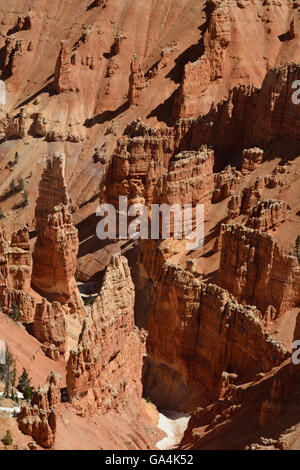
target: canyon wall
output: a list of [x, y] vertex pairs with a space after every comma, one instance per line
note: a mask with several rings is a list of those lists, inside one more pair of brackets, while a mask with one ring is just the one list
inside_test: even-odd
[[217, 283], [223, 288], [228, 290], [236, 297], [238, 301], [257, 306], [264, 315], [272, 306], [275, 310], [277, 316], [298, 305], [300, 301], [300, 269], [297, 259], [281, 250], [272, 235], [248, 228], [240, 224], [222, 225], [221, 257]]
[[[204, 9], [206, 20], [199, 28], [203, 35], [191, 53], [194, 57], [185, 64], [183, 76], [180, 86], [176, 94], [173, 110], [175, 118], [189, 118], [208, 112], [211, 105], [225, 98], [230, 87], [237, 85], [248, 86], [251, 82], [256, 87], [260, 86], [267, 71], [277, 65], [282, 65], [289, 60], [296, 60], [299, 43], [299, 35], [293, 34], [296, 19], [292, 4], [288, 2], [265, 2], [242, 0], [210, 0], [205, 3]], [[261, 52], [262, 44], [265, 44], [263, 56]], [[249, 48], [249, 37], [253, 38]]]
[[[257, 147], [264, 148], [273, 141], [282, 137], [299, 140], [300, 132], [298, 120], [298, 106], [293, 103], [292, 96], [294, 92], [292, 86], [293, 82], [300, 79], [300, 66], [295, 63], [289, 63], [269, 70], [266, 74], [260, 89], [254, 87], [253, 84], [237, 86], [229, 91], [228, 97], [216, 105], [212, 107], [210, 111], [189, 124], [189, 129], [182, 138], [181, 146], [188, 145], [191, 150], [196, 149], [203, 144], [213, 145], [217, 158], [217, 165], [222, 168], [227, 159], [231, 164], [236, 161], [242, 166], [242, 149]], [[223, 154], [223, 161], [218, 157]]]
[[[180, 375], [185, 385], [198, 393], [198, 402], [207, 403], [220, 394], [222, 372], [234, 373], [245, 380], [262, 371], [268, 371], [283, 361], [287, 354], [285, 347], [272, 337], [266, 334], [262, 325], [260, 312], [254, 307], [240, 305], [229, 292], [215, 285], [204, 283], [182, 268], [167, 262], [156, 284], [154, 303], [149, 316], [147, 351], [149, 358], [158, 365], [162, 364], [166, 369], [162, 375], [163, 384], [155, 399], [160, 403], [159, 392], [165, 398], [169, 395], [174, 402], [172, 395], [176, 390], [177, 385], [173, 375], [167, 372], [168, 366]], [[145, 388], [151, 398], [153, 384], [149, 376]]]

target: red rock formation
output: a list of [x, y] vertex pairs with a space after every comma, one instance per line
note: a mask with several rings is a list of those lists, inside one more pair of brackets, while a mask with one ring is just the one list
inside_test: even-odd
[[231, 40], [231, 33], [230, 18], [227, 0], [210, 0], [207, 4], [208, 27], [204, 36], [204, 54], [200, 59], [195, 62], [190, 62], [185, 66], [184, 71], [183, 81], [176, 98], [174, 113], [176, 118], [195, 116], [198, 107], [196, 102], [207, 88], [210, 82], [217, 80], [222, 78], [224, 74], [226, 50]]
[[218, 174], [217, 172], [214, 176], [215, 187], [212, 196], [212, 203], [216, 203], [221, 201], [225, 199], [230, 196], [235, 189], [241, 178], [241, 173], [234, 168], [233, 169], [230, 165]]
[[27, 290], [30, 286], [30, 280], [32, 268], [32, 261], [29, 238], [29, 231], [27, 227], [21, 227], [18, 231], [13, 233], [10, 242], [4, 241], [6, 237], [5, 233], [3, 231], [2, 238], [3, 240], [1, 250], [3, 257], [5, 257], [5, 263], [1, 262], [2, 266], [5, 270], [5, 281], [8, 288], [20, 290]]
[[44, 297], [41, 304], [37, 304], [33, 328], [33, 334], [43, 345], [42, 347], [46, 355], [52, 359], [57, 360], [61, 357], [65, 357], [66, 347], [66, 323], [64, 311], [60, 303], [54, 301], [51, 305]]
[[4, 48], [2, 61], [1, 66], [1, 70], [4, 77], [7, 74], [8, 70], [8, 66], [10, 58], [10, 56], [13, 50], [13, 43], [15, 39], [15, 37], [13, 36], [6, 38]]
[[253, 207], [249, 214], [248, 219], [245, 225], [251, 228], [256, 229], [263, 231], [266, 231], [273, 228], [278, 226], [286, 220], [291, 209], [288, 204], [284, 201], [269, 199], [264, 199], [259, 201], [257, 205]]
[[299, 303], [300, 268], [296, 258], [283, 252], [279, 247], [272, 236], [246, 227], [240, 224], [222, 225], [222, 247], [220, 263], [218, 274], [218, 285], [230, 291], [236, 297], [238, 301], [257, 306], [264, 314], [270, 305], [276, 309], [276, 316], [282, 314]]
[[160, 176], [167, 173], [169, 163], [174, 151], [174, 139], [172, 130], [159, 128], [153, 129], [142, 123], [140, 119], [127, 126], [123, 137], [119, 139], [118, 144], [113, 154], [112, 161], [102, 189], [102, 199], [107, 202], [112, 204], [117, 208], [119, 204], [119, 196], [123, 195], [128, 197], [128, 204], [140, 203], [150, 205], [153, 199], [153, 190]]
[[38, 388], [32, 397], [30, 405], [28, 404], [22, 404], [20, 413], [18, 416], [18, 424], [21, 431], [25, 434], [32, 436], [35, 441], [44, 448], [52, 448], [55, 442], [55, 437], [57, 424], [57, 420], [60, 414], [60, 385], [61, 377], [54, 372], [51, 372], [44, 386]]
[[0, 299], [2, 311], [10, 316], [13, 305], [19, 306], [20, 321], [28, 322], [33, 321], [35, 305], [35, 300], [28, 292], [30, 284], [32, 269], [32, 259], [29, 240], [29, 231], [27, 227], [23, 227], [12, 235], [11, 241], [8, 241], [5, 231], [2, 226], [1, 231], [0, 258], [1, 258], [0, 277]]
[[101, 6], [102, 8], [106, 7], [107, 4], [109, 0], [95, 0], [95, 3], [94, 1], [95, 6]]
[[290, 23], [289, 33], [290, 37], [290, 39], [295, 39], [295, 18], [293, 18]]
[[5, 43], [2, 59], [1, 67], [3, 78], [7, 78], [14, 74], [16, 68], [20, 58], [23, 54], [23, 39], [17, 39], [14, 44], [15, 38], [16, 37], [12, 36], [6, 38]]
[[79, 312], [84, 315], [84, 309], [74, 276], [76, 270], [78, 247], [79, 249], [78, 232], [72, 223], [72, 216], [69, 214], [64, 206], [58, 206], [54, 208], [54, 212], [48, 216], [48, 225], [43, 231], [38, 233], [33, 255], [33, 263], [32, 284], [36, 288], [44, 295], [52, 300], [56, 300], [69, 306], [71, 313]]
[[134, 286], [132, 282], [127, 260], [118, 254], [112, 256], [111, 262], [106, 271], [102, 288], [97, 299], [93, 305], [90, 316], [85, 319], [79, 341], [78, 347], [70, 352], [67, 369], [67, 386], [69, 396], [79, 414], [92, 413], [98, 408], [103, 414], [109, 410], [122, 410], [129, 399], [138, 409], [142, 391], [141, 381], [142, 359], [144, 351], [144, 336], [134, 327]]
[[164, 176], [162, 184], [161, 195], [157, 194], [157, 189], [156, 187], [155, 202], [171, 204], [179, 204], [182, 206], [186, 204], [208, 203], [210, 201], [213, 184], [214, 151], [204, 146], [198, 151], [184, 151], [174, 156], [170, 162], [168, 173]]
[[29, 117], [25, 109], [23, 108], [22, 107], [20, 111], [16, 116], [12, 117], [8, 114], [7, 117], [5, 127], [5, 138], [7, 139], [11, 137], [19, 137], [24, 138], [26, 134], [28, 131], [28, 117]]
[[249, 214], [253, 208], [258, 206], [260, 203], [261, 194], [261, 190], [256, 188], [260, 186], [259, 182], [251, 186], [247, 187], [243, 189], [241, 194], [234, 194], [231, 198], [228, 203], [228, 217], [233, 219], [242, 214]]
[[28, 14], [23, 14], [18, 16], [18, 18], [16, 28], [17, 31], [26, 30], [31, 30], [33, 26], [34, 13], [30, 13]]
[[215, 150], [217, 163], [219, 153], [226, 154], [238, 153], [245, 148], [258, 147], [262, 148], [271, 142], [283, 136], [299, 139], [300, 133], [298, 123], [298, 106], [293, 104], [292, 97], [293, 92], [292, 83], [300, 78], [300, 66], [294, 63], [290, 63], [285, 65], [276, 67], [268, 71], [263, 82], [261, 89], [256, 89], [253, 85], [236, 87], [229, 92], [229, 97], [211, 109], [209, 113], [189, 125], [188, 135], [185, 136], [185, 140], [190, 143], [191, 149], [196, 148], [203, 144], [212, 145]]
[[[164, 364], [165, 369], [159, 393], [173, 401], [178, 385], [174, 378], [174, 373], [168, 373], [168, 368], [178, 373], [185, 385], [198, 394], [198, 402], [207, 403], [219, 394], [221, 387], [221, 380], [223, 371], [235, 372], [240, 378], [250, 378], [260, 371], [266, 371], [281, 363], [287, 354], [285, 347], [265, 332], [260, 319], [261, 313], [254, 307], [240, 305], [228, 292], [212, 284], [206, 284], [178, 266], [167, 263], [156, 285], [155, 297], [149, 320], [147, 350], [149, 357], [159, 367]], [[153, 396], [151, 377], [147, 377], [149, 382], [145, 385], [147, 393]], [[160, 400], [159, 396], [155, 395], [155, 399]]]
[[39, 184], [39, 195], [37, 199], [35, 212], [36, 226], [36, 230], [38, 233], [44, 230], [48, 223], [48, 215], [54, 212], [54, 208], [59, 205], [68, 205], [69, 201], [66, 184], [64, 179], [65, 167], [65, 156], [61, 153], [57, 152], [51, 157], [46, 159], [46, 165]]
[[142, 71], [141, 65], [137, 56], [133, 55], [131, 62], [131, 71], [129, 81], [129, 90], [128, 97], [130, 105], [138, 105], [140, 95], [142, 91], [146, 86], [146, 82], [144, 74]]
[[242, 171], [243, 175], [253, 171], [262, 163], [264, 154], [263, 150], [262, 150], [258, 148], [253, 148], [249, 149], [245, 149], [243, 152], [242, 161]]
[[36, 113], [30, 116], [33, 120], [33, 133], [38, 136], [43, 137], [47, 135], [46, 124], [47, 126], [47, 118], [41, 113]]
[[72, 75], [71, 66], [72, 68], [71, 59], [71, 51], [66, 40], [61, 42], [61, 47], [58, 58], [56, 63], [55, 72], [54, 84], [53, 85], [55, 90], [57, 94], [64, 92], [70, 91], [74, 91], [74, 86], [72, 83]]

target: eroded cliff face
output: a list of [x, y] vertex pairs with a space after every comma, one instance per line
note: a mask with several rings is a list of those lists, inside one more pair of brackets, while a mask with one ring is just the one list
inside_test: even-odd
[[76, 313], [80, 316], [86, 316], [83, 305], [74, 277], [76, 270], [79, 245], [78, 232], [72, 222], [72, 217], [69, 211], [69, 204], [70, 200], [68, 195], [64, 177], [64, 169], [65, 157], [60, 154], [54, 154], [52, 158], [47, 159], [39, 186], [39, 195], [36, 206], [36, 225], [37, 239], [34, 247], [33, 260], [32, 285], [44, 296], [51, 301], [57, 301], [68, 306], [70, 313]]
[[264, 314], [273, 306], [275, 316], [283, 314], [289, 309], [298, 305], [300, 300], [299, 295], [300, 269], [297, 259], [281, 250], [273, 237], [260, 231], [247, 228], [239, 224], [222, 226], [222, 244], [220, 266], [218, 273], [218, 284], [233, 293], [239, 302], [244, 302], [251, 305], [256, 305]]
[[[208, 0], [205, 5], [206, 20], [201, 26], [203, 37], [198, 44], [198, 57], [185, 65], [183, 79], [177, 93], [173, 110], [176, 118], [187, 118], [208, 112], [211, 105], [223, 99], [231, 86], [241, 84], [246, 86], [252, 83], [256, 86], [260, 86], [268, 69], [275, 66], [285, 64], [287, 55], [291, 61], [297, 57], [296, 49], [299, 45], [299, 37], [289, 31], [289, 21], [292, 29], [295, 22], [293, 7], [289, 2], [272, 2], [262, 3], [257, 1], [217, 0]], [[260, 51], [261, 44], [265, 45], [263, 58]], [[253, 39], [249, 48], [249, 37]]]
[[128, 125], [113, 154], [111, 164], [106, 178], [102, 187], [102, 197], [104, 201], [111, 203], [117, 208], [119, 204], [119, 196], [128, 196], [128, 205], [137, 203], [146, 204], [152, 203], [153, 198], [153, 191], [158, 179], [163, 175], [167, 173], [169, 163], [174, 151], [174, 138], [172, 129], [152, 128], [142, 123], [140, 119]]
[[[299, 364], [295, 364], [290, 357], [277, 367], [265, 374], [261, 373], [253, 383], [240, 385], [235, 374], [223, 374], [223, 382], [225, 386], [219, 400], [205, 408], [198, 407], [192, 415], [180, 446], [185, 449], [214, 449], [222, 447], [224, 449], [276, 450], [297, 449], [299, 445], [299, 418], [300, 414], [299, 401], [300, 382], [299, 377]], [[299, 337], [299, 320], [295, 327], [294, 338]], [[243, 429], [243, 434], [239, 431]]]
[[[147, 351], [151, 360], [166, 367], [163, 382], [164, 395], [162, 400], [179, 391], [178, 381], [174, 380], [174, 374], [167, 372], [168, 367], [175, 370], [186, 386], [191, 388], [194, 394], [196, 389], [199, 403], [207, 403], [219, 395], [221, 387], [222, 372], [234, 373], [238, 375], [240, 380], [253, 377], [261, 371], [268, 371], [283, 361], [287, 354], [286, 348], [264, 331], [261, 320], [261, 313], [254, 307], [240, 305], [229, 292], [214, 285], [202, 282], [191, 273], [167, 262], [156, 284], [154, 303], [149, 316]], [[154, 393], [155, 399], [159, 401], [153, 382], [146, 378], [146, 393]]]
[[65, 317], [66, 311], [59, 302], [55, 302], [49, 303], [44, 297], [41, 303], [37, 304], [34, 320], [33, 329], [33, 334], [42, 344], [42, 348], [46, 355], [52, 359], [59, 360], [61, 356], [64, 357], [66, 352], [67, 344], [67, 321]]
[[186, 204], [205, 204], [209, 206], [211, 199], [211, 194], [214, 187], [213, 171], [214, 163], [214, 152], [203, 145], [198, 152], [194, 152], [184, 151], [177, 154], [173, 157], [170, 163], [167, 175], [160, 180], [154, 190], [154, 198], [155, 202], [170, 204], [178, 204], [182, 207]]
[[72, 217], [63, 206], [56, 206], [48, 218], [48, 226], [38, 235], [34, 250], [33, 259], [34, 263], [32, 279], [33, 285], [46, 296], [48, 295], [51, 300], [56, 300], [64, 304], [68, 304], [72, 314], [82, 309], [82, 304], [74, 276], [76, 269], [76, 262], [79, 244], [77, 230], [72, 223]]
[[206, 7], [207, 23], [204, 25], [206, 30], [204, 34], [203, 45], [204, 52], [201, 58], [194, 62], [190, 62], [185, 65], [183, 80], [176, 98], [174, 113], [177, 118], [195, 116], [199, 110], [198, 100], [207, 89], [210, 83], [223, 78], [224, 73], [227, 49], [231, 41], [231, 31], [229, 1], [216, 1], [206, 1]]
[[[33, 320], [36, 300], [30, 293], [30, 287], [32, 268], [32, 258], [29, 240], [29, 231], [27, 227], [23, 227], [12, 234], [11, 240], [9, 240], [3, 227], [2, 226], [0, 236], [1, 241], [0, 246], [1, 267], [0, 271], [1, 281], [0, 299], [2, 311], [8, 315], [14, 314], [17, 321], [30, 322]], [[16, 312], [12, 311], [17, 308]]]
[[36, 442], [45, 448], [52, 448], [55, 442], [56, 429], [57, 423], [60, 413], [60, 384], [61, 378], [58, 374], [51, 372], [46, 383], [35, 392], [31, 400], [30, 404], [22, 404], [20, 413], [18, 416], [18, 423], [22, 432], [33, 437]]
[[292, 85], [294, 81], [299, 80], [300, 70], [298, 63], [289, 63], [269, 70], [266, 74], [260, 89], [256, 88], [252, 84], [246, 85], [240, 85], [230, 90], [228, 97], [217, 105], [212, 107], [208, 113], [200, 117], [191, 124], [189, 132], [185, 135], [184, 139], [193, 148], [205, 143], [213, 146], [219, 156], [219, 151], [224, 154], [229, 151], [233, 157], [236, 152], [241, 153], [242, 149], [256, 147], [264, 147], [275, 139], [285, 136], [299, 140], [298, 109], [297, 105], [293, 103], [292, 96], [294, 92]]
[[35, 228], [38, 234], [48, 226], [48, 218], [49, 214], [53, 213], [55, 208], [60, 205], [67, 206], [69, 199], [65, 179], [65, 156], [61, 153], [56, 153], [51, 157], [46, 157], [46, 162], [39, 185], [39, 193], [36, 204], [35, 213], [36, 224]]
[[131, 279], [130, 270], [126, 259], [118, 254], [113, 256], [111, 262], [106, 271], [102, 287], [98, 297], [92, 307], [90, 316], [84, 321], [77, 348], [71, 350], [67, 368], [67, 383], [68, 393], [73, 405], [79, 414], [94, 413], [97, 409], [104, 413], [110, 410], [121, 411], [129, 400], [139, 409], [142, 391], [141, 378], [142, 362], [145, 346], [145, 339], [144, 334], [136, 329], [134, 323], [134, 286]]

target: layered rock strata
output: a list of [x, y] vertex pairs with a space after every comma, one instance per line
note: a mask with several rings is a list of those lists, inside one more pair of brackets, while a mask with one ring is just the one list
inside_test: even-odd
[[272, 235], [248, 228], [240, 224], [222, 225], [222, 246], [219, 271], [218, 272], [218, 285], [230, 291], [236, 297], [238, 301], [257, 306], [264, 314], [270, 306], [275, 308], [277, 316], [298, 305], [300, 299], [299, 294], [300, 290], [300, 269], [297, 259], [281, 250]]
[[59, 302], [49, 303], [44, 297], [41, 303], [37, 304], [34, 320], [33, 329], [33, 334], [42, 344], [42, 348], [46, 355], [52, 359], [57, 360], [61, 357], [65, 357], [66, 349], [67, 322], [65, 316], [65, 311]]
[[[147, 349], [150, 360], [154, 361], [157, 369], [164, 368], [164, 373], [159, 375], [162, 381], [160, 389], [155, 389], [153, 380], [149, 375], [144, 389], [149, 396], [162, 401], [156, 394], [161, 393], [166, 400], [174, 401], [172, 396], [175, 392], [180, 396], [178, 386], [179, 376], [185, 386], [190, 388], [197, 397], [198, 403], [208, 403], [219, 395], [222, 385], [222, 372], [236, 373], [240, 378], [249, 378], [261, 371], [267, 371], [280, 364], [287, 355], [286, 348], [280, 343], [264, 331], [261, 320], [261, 313], [254, 307], [240, 305], [229, 292], [213, 284], [206, 284], [184, 269], [170, 263], [166, 263], [156, 284], [155, 296], [149, 319]], [[184, 403], [176, 405], [183, 407]]]
[[78, 232], [72, 223], [72, 216], [64, 206], [57, 206], [48, 217], [48, 224], [42, 232], [39, 232], [35, 245], [33, 256], [33, 264], [32, 283], [40, 292], [51, 300], [55, 300], [68, 305], [71, 313], [79, 312], [84, 310], [74, 276], [76, 271], [77, 261], [77, 256], [79, 245], [78, 236]]
[[9, 315], [14, 314], [14, 318], [20, 321], [29, 322], [33, 321], [35, 308], [35, 298], [29, 293], [30, 287], [32, 268], [32, 258], [29, 239], [29, 231], [27, 227], [23, 227], [12, 234], [11, 240], [8, 240], [6, 233], [3, 226], [0, 231], [0, 256], [1, 260], [0, 273], [0, 282], [1, 286], [0, 293], [0, 299], [2, 311]]
[[90, 315], [84, 322], [77, 349], [71, 350], [67, 368], [67, 384], [68, 394], [74, 406], [79, 414], [94, 413], [97, 409], [104, 413], [110, 410], [121, 411], [129, 400], [139, 409], [142, 390], [141, 380], [142, 360], [145, 340], [144, 335], [135, 328], [134, 321], [134, 288], [127, 260], [122, 256], [118, 254], [112, 256], [111, 262], [106, 271], [102, 287], [98, 297], [92, 307]]
[[61, 377], [54, 372], [51, 372], [44, 386], [38, 388], [31, 400], [30, 404], [22, 404], [20, 413], [17, 419], [20, 430], [25, 434], [32, 436], [37, 443], [43, 447], [49, 449], [54, 446], [56, 433], [57, 423], [60, 413], [60, 385]]

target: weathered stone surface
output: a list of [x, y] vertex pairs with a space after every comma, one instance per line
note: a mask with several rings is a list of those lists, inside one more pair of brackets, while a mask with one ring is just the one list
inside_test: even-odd
[[22, 404], [20, 413], [17, 418], [20, 430], [25, 434], [32, 436], [38, 444], [45, 448], [52, 448], [55, 442], [56, 429], [57, 425], [57, 420], [60, 414], [60, 385], [61, 377], [54, 372], [51, 372], [44, 386], [38, 388], [38, 389], [33, 396], [30, 404]]
[[18, 18], [16, 28], [17, 31], [26, 30], [31, 30], [33, 26], [34, 15], [31, 11], [31, 13], [19, 15]]
[[46, 127], [47, 123], [47, 118], [42, 114], [44, 113], [36, 113], [31, 116], [33, 119], [33, 125], [32, 130], [35, 136], [36, 135], [41, 137], [45, 137], [47, 133]]
[[285, 201], [270, 199], [263, 199], [256, 204], [249, 213], [248, 219], [245, 225], [251, 228], [257, 229], [262, 231], [266, 231], [273, 228], [278, 226], [286, 220], [291, 209], [289, 205]]
[[7, 139], [11, 137], [17, 137], [24, 138], [28, 130], [28, 117], [29, 117], [25, 109], [23, 108], [22, 107], [20, 111], [16, 116], [12, 117], [9, 115], [7, 115], [5, 127], [5, 138]]
[[94, 413], [96, 409], [104, 413], [110, 410], [122, 410], [128, 400], [133, 401], [138, 410], [142, 391], [141, 381], [142, 359], [144, 351], [144, 335], [134, 327], [134, 287], [126, 258], [117, 254], [112, 256], [111, 262], [107, 269], [99, 295], [92, 307], [90, 316], [84, 322], [77, 349], [71, 350], [67, 368], [67, 386], [69, 396], [79, 414]]
[[[213, 186], [213, 177], [214, 155], [214, 151], [204, 146], [198, 151], [184, 151], [174, 156], [170, 162], [168, 173], [164, 177], [162, 181], [155, 190], [155, 202], [170, 204], [179, 204], [183, 207], [184, 204], [208, 203], [211, 198], [211, 194]], [[159, 187], [161, 183], [162, 188], [159, 195]]]
[[295, 63], [291, 63], [272, 68], [267, 73], [260, 89], [256, 88], [252, 85], [234, 87], [229, 93], [228, 98], [213, 107], [206, 115], [200, 117], [190, 125], [190, 129], [188, 133], [188, 141], [192, 143], [192, 148], [197, 147], [203, 144], [213, 145], [217, 156], [222, 149], [222, 154], [240, 152], [242, 149], [256, 147], [262, 148], [271, 142], [283, 136], [299, 139], [300, 133], [297, 114], [298, 110], [297, 105], [293, 104], [292, 95], [294, 91], [292, 87], [293, 82], [300, 79], [300, 66]]
[[78, 313], [81, 317], [86, 315], [74, 276], [76, 271], [78, 250], [79, 246], [78, 233], [72, 222], [72, 217], [68, 210], [69, 199], [64, 178], [64, 156], [60, 154], [54, 154], [54, 156], [46, 161], [46, 166], [39, 185], [39, 196], [37, 200], [35, 212], [37, 238], [34, 249], [33, 262], [32, 285], [44, 296], [50, 301], [57, 301], [68, 306], [70, 313]]
[[174, 151], [174, 137], [171, 129], [151, 128], [141, 122], [139, 119], [127, 126], [123, 137], [119, 140], [116, 148], [113, 154], [111, 164], [101, 192], [101, 199], [118, 207], [120, 194], [128, 197], [128, 204], [151, 204], [153, 197], [153, 192], [158, 180], [160, 176], [167, 173], [169, 163]]
[[[272, 337], [267, 335], [262, 325], [260, 312], [254, 307], [240, 305], [229, 292], [212, 284], [207, 284], [195, 278], [193, 274], [167, 262], [156, 285], [154, 303], [150, 313], [147, 351], [150, 359], [176, 371], [182, 379], [185, 385], [198, 392], [198, 400], [205, 404], [217, 397], [221, 389], [222, 375], [224, 371], [237, 373], [240, 378], [252, 378], [257, 372], [269, 370], [283, 361], [287, 354], [286, 348]], [[163, 388], [165, 396], [172, 395], [177, 386], [173, 376], [172, 380], [165, 371]], [[151, 383], [145, 390], [151, 398]]]
[[245, 149], [243, 152], [242, 159], [242, 172], [244, 175], [255, 170], [262, 163], [264, 154], [263, 150], [262, 150], [258, 148], [253, 148], [249, 149]]
[[214, 190], [212, 196], [212, 203], [216, 203], [221, 201], [225, 199], [230, 196], [235, 189], [241, 178], [241, 173], [234, 168], [233, 169], [230, 165], [219, 173], [214, 174], [214, 181], [215, 185]]
[[65, 155], [58, 152], [51, 157], [46, 159], [46, 165], [39, 184], [39, 195], [36, 204], [35, 214], [36, 224], [36, 230], [38, 233], [45, 229], [48, 224], [48, 215], [54, 212], [54, 207], [61, 205], [67, 206], [69, 202], [69, 198], [64, 177], [65, 171]]
[[218, 275], [218, 284], [231, 292], [239, 302], [245, 302], [251, 305], [256, 305], [264, 314], [270, 305], [276, 309], [276, 316], [282, 314], [299, 303], [300, 268], [297, 259], [281, 250], [273, 237], [260, 231], [247, 228], [242, 224], [222, 225], [222, 246], [220, 264]]
[[142, 91], [146, 86], [146, 80], [143, 72], [141, 66], [140, 62], [137, 56], [133, 54], [131, 62], [131, 71], [129, 81], [129, 90], [128, 97], [130, 105], [137, 105], [139, 101], [139, 98]]
[[34, 336], [43, 344], [43, 349], [46, 355], [52, 359], [58, 360], [61, 356], [64, 357], [66, 350], [66, 329], [67, 329], [65, 317], [65, 313], [60, 303], [56, 302], [50, 303], [44, 298], [41, 303], [37, 304], [34, 320], [33, 331]]
[[207, 13], [208, 27], [204, 35], [204, 53], [202, 57], [195, 62], [190, 62], [185, 65], [183, 80], [176, 97], [174, 113], [177, 118], [194, 116], [197, 110], [197, 100], [207, 88], [211, 81], [215, 81], [223, 77], [224, 73], [226, 51], [231, 40], [231, 33], [230, 18], [227, 0], [212, 0], [207, 3]]
[[71, 51], [68, 45], [68, 41], [63, 40], [61, 43], [61, 47], [55, 68], [55, 77], [53, 86], [57, 94], [64, 92], [70, 91], [74, 91], [74, 86], [72, 82], [72, 73], [71, 69], [72, 65], [71, 60]]
[[28, 292], [30, 287], [32, 268], [32, 258], [29, 240], [29, 231], [27, 227], [23, 227], [12, 234], [11, 240], [9, 241], [3, 227], [0, 228], [0, 257], [1, 261], [0, 272], [0, 299], [2, 311], [10, 316], [13, 305], [18, 305], [20, 312], [20, 321], [29, 322], [33, 320], [35, 307], [35, 300]]
[[78, 232], [72, 223], [72, 217], [64, 206], [56, 206], [54, 210], [48, 217], [48, 225], [43, 231], [38, 233], [33, 255], [33, 263], [32, 284], [36, 288], [45, 296], [50, 300], [56, 300], [69, 306], [71, 313], [80, 312], [83, 314], [84, 310], [82, 302], [76, 283], [74, 276], [76, 271], [78, 247], [79, 247]]
[[259, 185], [255, 184], [254, 185], [247, 187], [242, 190], [241, 194], [234, 194], [228, 202], [228, 217], [233, 219], [242, 214], [249, 215], [252, 209], [259, 206], [261, 197], [261, 189]]
[[19, 61], [23, 54], [23, 45], [24, 39], [16, 39], [15, 36], [10, 36], [5, 39], [5, 44], [2, 50], [2, 55], [0, 67], [2, 71], [2, 77], [7, 78], [13, 75], [17, 66]]

